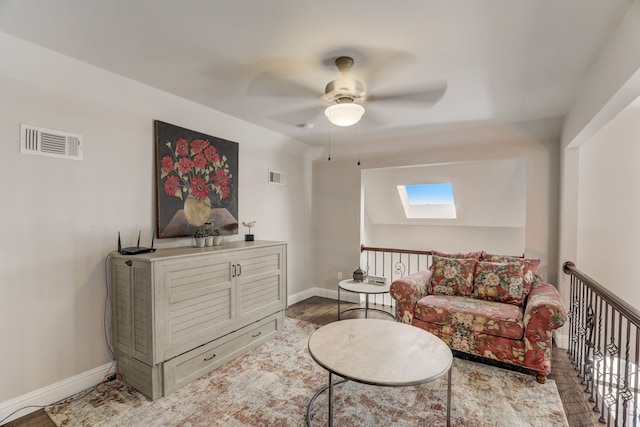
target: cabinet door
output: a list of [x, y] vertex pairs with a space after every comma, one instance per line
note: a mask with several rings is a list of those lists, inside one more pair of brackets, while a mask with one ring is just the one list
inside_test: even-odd
[[233, 292], [232, 274], [233, 258], [223, 254], [210, 254], [191, 258], [175, 260], [167, 260], [156, 265], [156, 277], [162, 277], [162, 285], [157, 287], [156, 302], [156, 313], [158, 317], [158, 328], [157, 332], [159, 351], [162, 357], [160, 361], [166, 360], [207, 342], [227, 329], [232, 329], [232, 323], [235, 316], [235, 296]]
[[238, 255], [236, 269], [236, 287], [238, 307], [238, 316], [246, 318], [258, 318], [285, 309], [286, 289], [285, 279], [286, 275], [286, 250], [283, 245], [266, 248], [247, 250]]

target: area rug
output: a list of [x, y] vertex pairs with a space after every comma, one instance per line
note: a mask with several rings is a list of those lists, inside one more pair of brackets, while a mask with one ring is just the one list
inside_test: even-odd
[[[307, 345], [308, 338], [318, 326], [302, 321], [286, 318], [283, 334], [166, 397], [153, 401], [148, 400], [134, 389], [117, 380], [100, 386], [86, 397], [73, 396], [44, 410], [57, 426], [305, 426], [307, 403], [316, 390], [326, 384], [329, 374], [316, 364], [308, 354]], [[568, 426], [554, 380], [539, 385], [532, 376], [455, 358], [453, 367], [451, 425], [459, 426]], [[418, 386], [395, 388], [370, 386], [349, 381], [334, 387], [334, 424], [338, 426], [441, 426], [446, 424], [446, 376], [431, 383]], [[327, 399], [325, 391], [316, 401], [311, 414], [312, 426], [327, 425]]]

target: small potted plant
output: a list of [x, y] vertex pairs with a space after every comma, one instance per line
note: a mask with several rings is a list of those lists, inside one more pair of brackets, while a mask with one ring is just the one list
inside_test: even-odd
[[206, 224], [205, 222], [203, 229], [205, 232], [205, 246], [210, 247], [214, 245], [214, 230], [212, 226], [212, 222], [207, 222]]
[[213, 244], [215, 246], [221, 245], [223, 241], [223, 237], [221, 234], [220, 230], [216, 229], [212, 229], [211, 232], [212, 232]]
[[195, 231], [194, 236], [196, 242], [195, 246], [200, 248], [205, 247], [206, 242], [206, 238], [208, 234], [208, 231], [204, 228], [200, 228]]

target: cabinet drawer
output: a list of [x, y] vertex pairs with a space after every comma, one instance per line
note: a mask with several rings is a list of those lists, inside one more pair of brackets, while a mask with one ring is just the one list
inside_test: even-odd
[[197, 379], [263, 342], [269, 339], [283, 329], [283, 313], [279, 312], [211, 342], [165, 362], [163, 367], [164, 381], [164, 396], [168, 395], [183, 386]]

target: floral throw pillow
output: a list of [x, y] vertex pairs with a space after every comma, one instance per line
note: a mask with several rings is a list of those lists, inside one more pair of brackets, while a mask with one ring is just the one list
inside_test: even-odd
[[538, 259], [521, 258], [513, 256], [497, 255], [489, 254], [485, 253], [482, 258], [482, 261], [497, 262], [503, 263], [506, 262], [518, 262], [523, 264], [523, 279], [525, 294], [525, 298], [529, 293], [533, 283], [536, 279], [535, 272], [541, 261]]
[[473, 277], [477, 260], [472, 258], [468, 259], [460, 259], [443, 257], [434, 255], [430, 269], [432, 273], [430, 285], [430, 293], [438, 295], [463, 296], [470, 296], [473, 289]]
[[503, 263], [479, 261], [476, 265], [475, 269], [474, 278], [473, 298], [519, 305], [523, 303], [526, 296], [524, 289], [524, 276], [523, 271], [524, 267], [522, 263], [514, 262], [509, 262]]
[[472, 258], [479, 260], [483, 257], [485, 251], [480, 251], [464, 253], [449, 253], [438, 251], [432, 251], [432, 255], [436, 256], [461, 259]]

